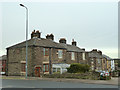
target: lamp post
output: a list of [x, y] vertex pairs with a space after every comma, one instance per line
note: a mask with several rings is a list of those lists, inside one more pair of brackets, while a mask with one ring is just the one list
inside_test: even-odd
[[28, 50], [27, 52], [28, 48], [28, 42], [27, 44], [28, 36], [28, 8], [22, 4], [19, 5], [23, 7], [26, 9], [26, 79], [27, 77], [27, 66], [28, 54]]

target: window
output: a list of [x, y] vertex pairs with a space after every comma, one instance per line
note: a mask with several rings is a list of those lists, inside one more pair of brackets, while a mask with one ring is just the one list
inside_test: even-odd
[[91, 69], [94, 70], [94, 66], [92, 65]]
[[71, 60], [75, 60], [75, 53], [73, 52], [71, 52]]
[[48, 71], [48, 65], [46, 65], [46, 71]]
[[43, 50], [44, 56], [48, 56], [48, 48], [43, 48]]
[[63, 56], [63, 51], [62, 50], [58, 50], [58, 58], [62, 58]]
[[85, 60], [85, 53], [82, 53], [83, 60]]
[[92, 64], [95, 62], [91, 61], [91, 65]]
[[26, 72], [26, 68], [24, 67], [26, 67], [26, 63], [21, 63], [21, 72]]
[[48, 64], [44, 64], [43, 66], [43, 70], [44, 72], [48, 72], [49, 69]]
[[58, 71], [56, 69], [58, 68], [53, 68], [53, 72], [54, 72]]
[[98, 59], [98, 63], [100, 63], [100, 59]]
[[43, 70], [45, 73], [45, 65], [43, 65]]
[[105, 63], [105, 60], [103, 60], [103, 63]]
[[57, 72], [60, 72], [60, 68], [57, 68]]

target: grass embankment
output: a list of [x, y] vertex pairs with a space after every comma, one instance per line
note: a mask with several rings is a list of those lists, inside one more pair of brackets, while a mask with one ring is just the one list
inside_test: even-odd
[[19, 79], [17, 80], [23, 79], [24, 81], [25, 77], [15, 76], [1, 76], [0, 79]]

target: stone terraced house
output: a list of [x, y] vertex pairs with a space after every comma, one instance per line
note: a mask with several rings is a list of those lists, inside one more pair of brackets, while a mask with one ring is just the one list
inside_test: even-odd
[[97, 49], [93, 49], [92, 51], [88, 52], [87, 51], [88, 56], [87, 60], [88, 58], [88, 63], [91, 67], [90, 66], [91, 70], [95, 71], [99, 71], [102, 70], [102, 52], [101, 51], [97, 51]]
[[[75, 63], [88, 64], [88, 62], [86, 58], [87, 56], [86, 57], [85, 49], [80, 49], [82, 48], [77, 47], [77, 42], [73, 40], [71, 45], [66, 43], [66, 39], [65, 38], [61, 38], [58, 43], [54, 41], [54, 35], [52, 34], [46, 36], [46, 38], [41, 38], [41, 33], [38, 31], [36, 31], [34, 30], [31, 35], [31, 39], [28, 40], [28, 76], [34, 76], [39, 77], [43, 75], [44, 74], [51, 74], [52, 72], [52, 64], [59, 63], [64, 63], [68, 64]], [[11, 76], [18, 76], [25, 75], [26, 71], [25, 69], [26, 61], [26, 41], [25, 41], [23, 42], [22, 42], [7, 48], [7, 64], [6, 62], [7, 67], [6, 71], [6, 75]]]
[[[28, 76], [34, 76], [39, 77], [43, 75], [44, 74], [52, 74], [53, 71], [56, 71], [55, 66], [59, 65], [59, 67], [61, 66], [62, 67], [66, 65], [68, 66], [73, 63], [87, 64], [90, 65], [90, 69], [93, 71], [99, 71], [103, 70], [104, 71], [111, 70], [110, 67], [110, 59], [109, 61], [107, 57], [105, 57], [100, 50], [94, 49], [91, 51], [85, 51], [84, 47], [83, 49], [77, 47], [77, 42], [73, 39], [71, 44], [67, 44], [67, 40], [65, 38], [61, 38], [58, 43], [54, 41], [54, 35], [52, 34], [46, 36], [46, 38], [41, 38], [41, 34], [39, 31], [35, 31], [35, 29], [31, 34], [31, 39], [28, 40], [28, 66], [27, 64], [28, 70]], [[7, 52], [6, 71], [6, 75], [11, 76], [21, 76], [26, 74], [26, 67], [25, 69], [26, 63], [26, 41], [14, 45], [7, 48]], [[54, 70], [53, 69], [54, 67]], [[65, 71], [65, 68], [64, 69]]]

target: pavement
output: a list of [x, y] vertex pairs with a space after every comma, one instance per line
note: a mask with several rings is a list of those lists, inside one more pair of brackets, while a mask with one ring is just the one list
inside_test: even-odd
[[112, 76], [111, 80], [96, 80], [82, 79], [73, 79], [59, 78], [45, 78], [33, 77], [29, 77], [26, 79], [25, 77], [15, 76], [3, 76], [1, 77], [0, 78], [1, 79], [15, 79], [22, 80], [20, 79], [25, 80], [36, 80], [47, 81], [51, 81], [64, 82], [72, 82], [73, 84], [73, 82], [77, 83], [81, 83], [92, 84], [96, 84], [109, 85], [117, 85], [118, 87], [118, 78], [116, 77], [113, 78]]

